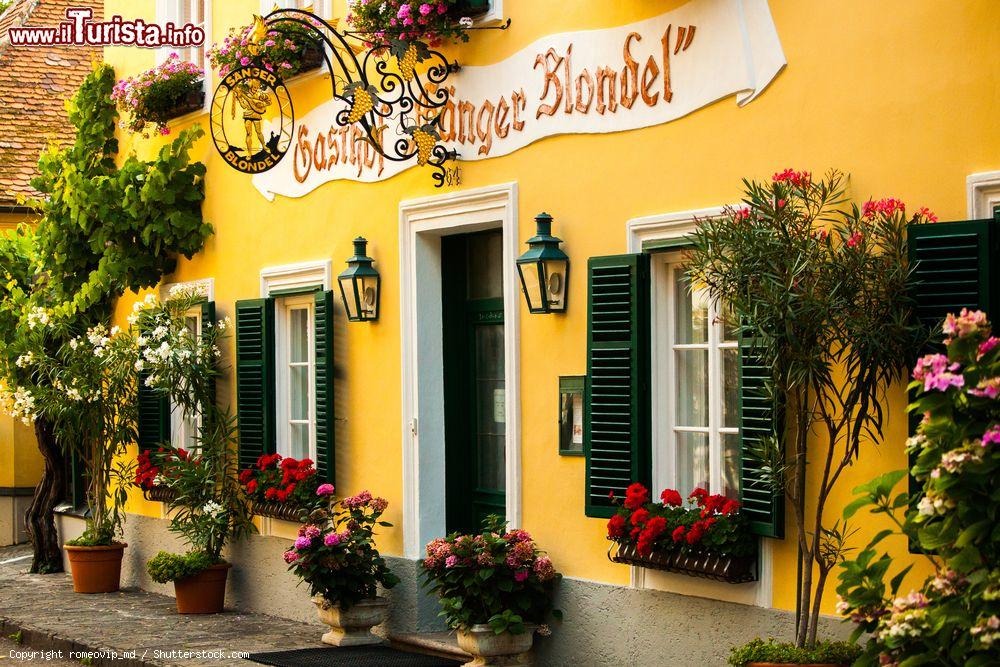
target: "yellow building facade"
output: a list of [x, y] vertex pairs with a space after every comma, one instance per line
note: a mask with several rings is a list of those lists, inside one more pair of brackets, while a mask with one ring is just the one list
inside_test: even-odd
[[[850, 173], [850, 197], [856, 202], [893, 195], [915, 208], [928, 205], [943, 221], [989, 217], [1000, 194], [1000, 52], [994, 46], [1000, 6], [991, 0], [850, 2], [663, 0], [548, 2], [493, 0], [497, 19], [512, 19], [508, 29], [473, 31], [470, 43], [444, 49], [463, 66], [455, 81], [481, 82], [486, 67], [498, 91], [538, 90], [547, 76], [570, 72], [556, 83], [568, 98], [521, 99], [499, 92], [484, 123], [481, 100], [470, 113], [461, 155], [440, 189], [427, 168], [409, 167], [389, 177], [372, 155], [333, 132], [316, 148], [327, 127], [315, 123], [331, 97], [329, 76], [309, 73], [287, 82], [299, 130], [308, 122], [310, 135], [296, 134], [284, 175], [252, 177], [227, 165], [206, 135], [193, 153], [207, 165], [204, 217], [216, 228], [201, 254], [180, 263], [169, 284], [203, 282], [219, 316], [236, 317], [236, 302], [281, 294], [288, 285], [319, 284], [330, 291], [360, 235], [381, 276], [380, 313], [375, 322], [348, 322], [338, 292], [334, 325], [335, 484], [339, 495], [367, 489], [390, 500], [378, 546], [402, 568], [421, 556], [423, 545], [452, 525], [449, 506], [472, 501], [447, 471], [447, 375], [453, 355], [492, 351], [493, 369], [471, 379], [490, 386], [489, 406], [472, 406], [476, 415], [494, 410], [493, 427], [471, 432], [502, 454], [482, 463], [504, 494], [498, 501], [512, 524], [529, 530], [565, 577], [567, 618], [551, 641], [565, 651], [576, 640], [598, 664], [625, 664], [630, 654], [581, 636], [628, 638], [627, 623], [674, 627], [650, 646], [673, 639], [691, 655], [724, 656], [727, 641], [788, 631], [788, 611], [795, 609], [795, 545], [791, 539], [762, 539], [760, 581], [732, 586], [610, 563], [604, 518], [585, 515], [586, 458], [559, 453], [560, 377], [587, 375], [588, 262], [593, 257], [639, 253], [689, 232], [695, 219], [740, 201], [743, 177], [764, 178], [789, 166], [818, 174], [833, 167]], [[729, 426], [722, 414], [713, 417], [708, 459], [683, 468], [662, 416], [678, 399], [673, 378], [661, 374], [669, 317], [663, 314], [677, 257], [658, 251], [653, 255], [651, 433], [653, 491], [707, 480], [715, 492], [730, 481], [716, 444]], [[571, 265], [565, 314], [530, 314], [514, 266], [542, 211], [549, 213]], [[293, 527], [264, 519], [254, 546], [233, 546], [232, 559], [246, 574], [236, 595], [239, 603], [274, 613], [307, 616], [305, 593], [290, 586], [281, 599], [303, 598], [281, 608], [252, 587], [268, 572], [285, 577], [279, 551]], [[906, 396], [902, 385], [892, 388], [884, 446], [863, 453], [838, 486], [828, 516], [836, 517], [858, 483], [905, 465]], [[451, 346], [442, 325], [452, 278], [493, 299], [494, 331]], [[598, 116], [596, 105], [580, 112], [589, 86], [566, 61], [565, 43], [547, 57], [552, 37], [568, 33], [578, 68], [615, 50], [607, 65], [624, 74]], [[205, 0], [197, 5], [213, 42], [263, 10], [256, 0]], [[155, 65], [156, 51], [111, 46], [103, 54], [122, 79]], [[104, 14], [163, 21], [168, 2], [107, 0]], [[131, 530], [161, 535], [162, 506], [133, 492]], [[500, 99], [514, 111], [523, 102], [526, 141], [498, 137]], [[229, 338], [223, 354], [230, 369], [218, 387], [221, 402], [235, 401], [235, 339]], [[722, 638], [672, 635], [712, 619], [735, 627]], [[122, 150], [149, 156], [163, 141], [122, 134]], [[634, 24], [651, 31], [626, 47], [601, 33]], [[335, 155], [364, 180], [317, 175]], [[638, 64], [638, 106], [626, 107], [629, 54]], [[642, 100], [654, 92], [691, 106], [682, 110]], [[171, 130], [210, 122], [207, 111], [179, 119]], [[561, 121], [539, 108], [544, 104], [568, 105], [572, 93], [575, 115], [560, 109]], [[315, 9], [329, 18], [347, 15], [342, 0]], [[128, 294], [117, 305], [121, 324], [140, 294]], [[136, 559], [153, 555], [141, 538], [128, 538]], [[278, 319], [295, 320], [296, 303], [278, 304]], [[902, 540], [889, 546], [901, 564], [911, 559]], [[453, 251], [466, 258], [465, 272], [449, 273]], [[863, 520], [857, 546], [882, 526]], [[666, 60], [674, 63], [672, 92], [662, 86]], [[830, 581], [823, 609], [833, 614], [835, 581]], [[672, 25], [672, 43], [662, 44], [662, 25]], [[434, 624], [415, 610], [419, 627]], [[209, 99], [219, 79], [209, 74]], [[742, 14], [749, 23], [726, 23]], [[916, 567], [909, 581], [927, 574]]]

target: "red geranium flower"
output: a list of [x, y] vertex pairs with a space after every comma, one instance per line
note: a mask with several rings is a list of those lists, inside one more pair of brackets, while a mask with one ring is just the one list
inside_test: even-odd
[[636, 509], [649, 502], [649, 491], [640, 483], [632, 483], [626, 490], [626, 497], [623, 505], [628, 509]]
[[709, 495], [708, 491], [700, 487], [695, 489], [688, 496], [689, 499], [694, 499], [699, 506], [704, 506], [705, 500]]
[[682, 525], [674, 529], [672, 536], [672, 540], [675, 542], [679, 542], [683, 540], [685, 536], [685, 527]]
[[265, 498], [268, 500], [274, 500], [278, 490], [272, 487], [265, 490]]
[[256, 480], [250, 480], [246, 485], [247, 493], [253, 494], [256, 492], [258, 484]]
[[680, 506], [683, 501], [680, 495], [676, 490], [670, 489], [665, 489], [661, 494], [661, 499], [664, 504], [672, 506]]
[[634, 526], [638, 526], [646, 523], [650, 515], [648, 511], [644, 508], [640, 508], [634, 512], [631, 516], [631, 522]]
[[241, 483], [246, 484], [250, 481], [252, 474], [253, 476], [253, 471], [249, 469], [245, 469], [239, 473], [239, 479]]
[[662, 517], [653, 517], [647, 524], [645, 528], [640, 534], [637, 545], [637, 549], [640, 555], [647, 556], [651, 553], [656, 540], [663, 533], [666, 528], [666, 520]]
[[609, 520], [607, 528], [609, 537], [616, 538], [623, 536], [626, 532], [627, 528], [627, 524], [625, 519], [622, 515], [616, 514]]

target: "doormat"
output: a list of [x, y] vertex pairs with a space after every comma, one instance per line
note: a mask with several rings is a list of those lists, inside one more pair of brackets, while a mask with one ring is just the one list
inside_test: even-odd
[[463, 661], [401, 651], [387, 646], [357, 646], [359, 647], [321, 648], [313, 648], [250, 654], [248, 660], [261, 664], [277, 667], [453, 667], [461, 665]]

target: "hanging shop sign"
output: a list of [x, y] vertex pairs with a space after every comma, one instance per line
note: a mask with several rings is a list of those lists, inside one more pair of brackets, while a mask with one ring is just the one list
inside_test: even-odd
[[[244, 67], [228, 73], [220, 83], [212, 100], [210, 119], [211, 134], [216, 148], [230, 166], [245, 173], [257, 174], [273, 168], [287, 152], [292, 140], [294, 121], [293, 107], [287, 89], [279, 77], [260, 67]], [[269, 118], [266, 136], [263, 127], [265, 115]]]
[[[509, 154], [541, 138], [562, 134], [618, 132], [666, 123], [732, 95], [740, 107], [750, 102], [779, 74], [787, 62], [766, 0], [691, 0], [688, 4], [654, 18], [619, 27], [549, 35], [503, 61], [489, 66], [465, 66], [441, 84], [425, 82], [427, 97], [447, 92], [446, 101], [431, 108], [418, 108], [422, 124], [439, 115], [438, 129], [443, 147], [456, 152], [460, 161], [480, 160]], [[370, 182], [388, 179], [415, 164], [388, 160], [367, 139], [366, 128], [334, 122], [350, 106], [346, 100], [335, 98], [312, 109], [299, 120], [288, 155], [272, 170], [252, 177], [253, 184], [268, 200], [277, 195], [301, 197], [327, 182], [341, 179]], [[383, 118], [374, 129], [384, 145], [407, 138], [396, 125]]]

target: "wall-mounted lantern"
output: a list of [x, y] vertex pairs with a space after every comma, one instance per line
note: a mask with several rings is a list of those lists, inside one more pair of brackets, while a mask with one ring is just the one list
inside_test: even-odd
[[544, 212], [536, 216], [536, 235], [528, 240], [529, 249], [517, 259], [517, 266], [524, 294], [531, 313], [560, 313], [566, 311], [569, 268], [569, 258], [560, 248], [561, 239], [551, 236], [552, 217]]
[[366, 255], [367, 240], [361, 236], [354, 240], [354, 255], [347, 260], [348, 268], [338, 275], [338, 280], [345, 308], [349, 321], [377, 321], [380, 295], [380, 275], [372, 266], [374, 260]]

